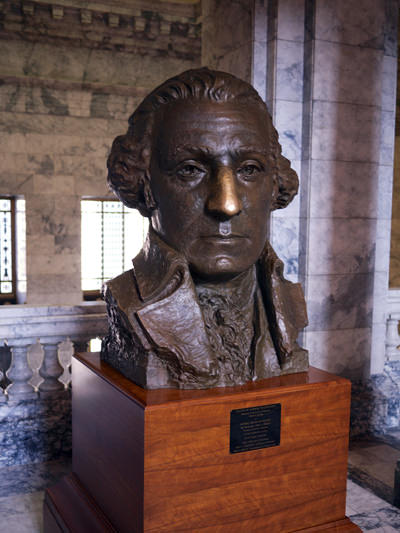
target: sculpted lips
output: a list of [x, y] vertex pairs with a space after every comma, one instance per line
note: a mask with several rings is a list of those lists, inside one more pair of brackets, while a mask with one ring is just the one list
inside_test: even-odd
[[219, 234], [216, 234], [212, 235], [207, 235], [201, 236], [201, 239], [204, 240], [209, 241], [213, 243], [227, 243], [234, 244], [248, 238], [246, 235], [232, 234], [226, 236]]

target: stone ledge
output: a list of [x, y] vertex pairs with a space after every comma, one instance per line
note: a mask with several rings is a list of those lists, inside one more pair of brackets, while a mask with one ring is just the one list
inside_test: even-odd
[[3, 309], [0, 320], [0, 340], [6, 339], [10, 345], [25, 345], [35, 342], [38, 337], [45, 342], [60, 342], [65, 337], [69, 337], [73, 340], [83, 339], [87, 340], [91, 335], [95, 336], [107, 334], [106, 308], [104, 302], [85, 302], [80, 305], [70, 306], [45, 306], [18, 305], [8, 306]]

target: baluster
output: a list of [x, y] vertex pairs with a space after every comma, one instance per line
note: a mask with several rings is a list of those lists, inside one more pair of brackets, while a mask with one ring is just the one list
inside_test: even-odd
[[389, 360], [398, 360], [400, 357], [400, 351], [397, 349], [400, 343], [400, 339], [398, 331], [398, 322], [399, 324], [398, 318], [395, 318], [390, 315], [387, 321], [386, 346], [386, 358]]
[[57, 379], [63, 374], [63, 369], [58, 360], [58, 343], [43, 343], [44, 353], [44, 361], [39, 373], [44, 379], [39, 388], [40, 392], [55, 392], [64, 390], [64, 385]]
[[70, 339], [68, 339], [60, 343], [58, 350], [58, 355], [59, 361], [64, 370], [63, 373], [59, 379], [59, 381], [63, 384], [65, 389], [67, 389], [71, 381], [71, 375], [70, 368], [72, 361], [72, 356], [74, 352], [74, 346]]
[[7, 387], [6, 392], [11, 397], [15, 395], [23, 395], [31, 397], [35, 397], [36, 396], [31, 385], [30, 385], [29, 381], [33, 374], [28, 363], [27, 352], [29, 345], [16, 345], [11, 347], [12, 359], [10, 368], [6, 373], [7, 377], [11, 380], [11, 384]]
[[38, 338], [36, 343], [30, 346], [28, 350], [28, 362], [31, 369], [32, 369], [33, 375], [29, 382], [37, 393], [41, 384], [44, 381], [39, 372], [44, 360], [44, 350]]

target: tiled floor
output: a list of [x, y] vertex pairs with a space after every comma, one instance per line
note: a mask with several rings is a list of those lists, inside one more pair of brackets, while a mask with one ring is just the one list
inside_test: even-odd
[[[69, 471], [70, 465], [65, 462], [54, 462], [20, 467], [12, 467], [0, 470], [0, 533], [40, 533], [42, 526], [42, 505], [44, 493], [42, 489], [52, 484], [59, 478]], [[372, 533], [392, 533], [400, 530], [400, 511], [372, 493], [349, 480], [347, 498], [347, 515], [364, 531]]]

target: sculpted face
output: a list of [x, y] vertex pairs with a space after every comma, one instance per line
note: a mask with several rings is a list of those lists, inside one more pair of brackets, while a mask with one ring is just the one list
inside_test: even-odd
[[200, 278], [211, 281], [228, 280], [245, 271], [257, 261], [267, 240], [272, 197], [275, 188], [269, 163], [269, 136], [267, 113], [263, 114], [256, 105], [240, 105], [233, 102], [181, 101], [164, 107], [158, 114], [153, 132], [153, 147], [150, 168], [152, 192], [157, 205], [151, 219], [152, 227], [168, 244], [187, 258], [191, 271]]

